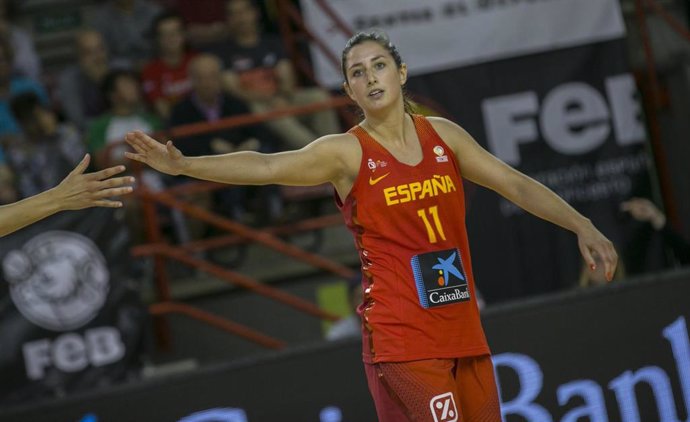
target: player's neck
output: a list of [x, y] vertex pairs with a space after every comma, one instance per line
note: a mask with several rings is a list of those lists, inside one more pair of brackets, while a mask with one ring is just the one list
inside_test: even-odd
[[405, 144], [405, 131], [407, 115], [402, 107], [395, 107], [385, 112], [375, 113], [368, 113], [363, 124], [364, 128], [375, 136], [377, 140], [387, 143]]

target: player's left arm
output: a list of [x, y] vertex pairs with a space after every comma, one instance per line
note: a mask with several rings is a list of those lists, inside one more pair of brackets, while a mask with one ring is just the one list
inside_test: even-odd
[[580, 250], [585, 260], [591, 268], [595, 268], [596, 264], [592, 254], [595, 253], [600, 256], [605, 266], [607, 279], [611, 280], [616, 269], [618, 257], [612, 243], [594, 226], [590, 220], [579, 213], [565, 201], [544, 185], [509, 166], [485, 150], [462, 128], [449, 120], [440, 118], [430, 118], [431, 123], [442, 138], [453, 150], [458, 161], [461, 173], [464, 178], [494, 191], [534, 215], [571, 231], [577, 235]]

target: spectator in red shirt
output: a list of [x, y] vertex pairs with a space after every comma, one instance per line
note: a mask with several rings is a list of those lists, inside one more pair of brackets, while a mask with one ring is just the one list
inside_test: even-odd
[[171, 110], [174, 105], [191, 91], [191, 83], [188, 70], [189, 64], [196, 54], [186, 48], [186, 44], [184, 23], [180, 16], [171, 12], [165, 12], [156, 18], [153, 26], [157, 47], [157, 57], [145, 65], [142, 75], [144, 94], [162, 120], [167, 120], [170, 116]]

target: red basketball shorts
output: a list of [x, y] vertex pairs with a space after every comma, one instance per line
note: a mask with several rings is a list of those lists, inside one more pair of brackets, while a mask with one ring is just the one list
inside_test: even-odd
[[489, 355], [456, 359], [435, 359], [405, 362], [396, 362], [372, 364], [364, 364], [370, 391], [373, 397], [380, 422], [502, 422], [499, 401], [492, 363]]

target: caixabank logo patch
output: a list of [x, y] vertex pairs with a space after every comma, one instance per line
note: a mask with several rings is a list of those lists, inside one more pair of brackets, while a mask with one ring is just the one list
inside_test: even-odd
[[411, 260], [411, 264], [421, 306], [427, 308], [467, 301], [471, 299], [468, 284], [459, 249], [448, 249], [450, 250], [437, 251], [414, 256]]

